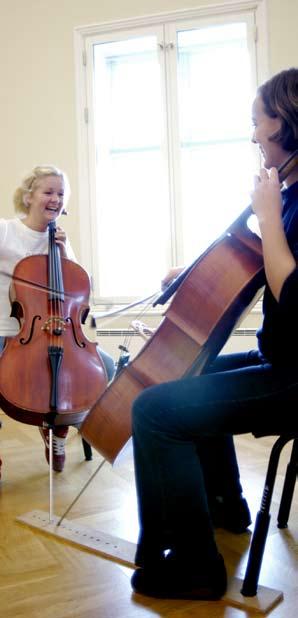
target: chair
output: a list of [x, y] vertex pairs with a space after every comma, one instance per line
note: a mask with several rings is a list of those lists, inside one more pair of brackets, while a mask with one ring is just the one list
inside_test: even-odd
[[83, 438], [82, 437], [82, 442], [85, 458], [86, 461], [91, 461], [92, 459], [92, 449], [90, 444]]
[[[282, 450], [287, 443], [293, 440], [291, 455], [286, 472], [280, 504], [277, 520], [277, 524], [279, 528], [286, 528], [289, 516], [298, 470], [298, 432], [279, 436], [275, 442], [271, 450], [267, 471], [260, 507], [257, 516], [249, 551], [248, 561], [241, 591], [244, 596], [255, 596], [257, 593], [259, 576], [270, 522], [270, 507], [279, 461]], [[265, 434], [259, 435], [255, 435], [255, 437], [261, 437]]]
[[[0, 457], [0, 459], [0, 480], [1, 478], [1, 473], [2, 461]], [[2, 427], [2, 423], [0, 420], [0, 429]]]

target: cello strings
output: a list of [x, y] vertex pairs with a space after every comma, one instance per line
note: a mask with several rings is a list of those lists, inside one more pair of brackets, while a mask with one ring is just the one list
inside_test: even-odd
[[[49, 233], [50, 237], [49, 241], [50, 261], [50, 286], [58, 290], [58, 285], [56, 273], [55, 262], [55, 250], [54, 241], [55, 227], [55, 223], [54, 226], [49, 225]], [[54, 292], [51, 296], [51, 309], [50, 307], [52, 323], [51, 332], [51, 345], [54, 345], [56, 343], [55, 332], [55, 318], [57, 311], [57, 302], [58, 294]]]

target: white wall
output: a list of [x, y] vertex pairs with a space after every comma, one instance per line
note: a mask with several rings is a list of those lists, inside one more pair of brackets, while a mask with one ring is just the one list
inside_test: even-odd
[[[72, 189], [71, 214], [63, 224], [68, 232], [76, 253], [80, 257], [77, 190], [77, 127], [76, 123], [73, 33], [75, 27], [107, 21], [220, 3], [219, 0], [127, 0], [37, 0], [0, 0], [0, 55], [1, 61], [0, 132], [1, 140], [0, 161], [1, 197], [1, 216], [8, 217], [13, 214], [12, 194], [21, 176], [38, 163], [54, 163], [68, 172]], [[298, 20], [298, 2], [294, 0], [268, 0], [269, 51], [270, 73], [295, 64], [298, 56], [298, 45], [296, 31]]]

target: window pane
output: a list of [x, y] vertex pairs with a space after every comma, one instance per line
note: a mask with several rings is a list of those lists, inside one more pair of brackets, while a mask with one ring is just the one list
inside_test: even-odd
[[201, 253], [236, 217], [249, 204], [249, 192], [251, 188], [253, 163], [250, 143], [251, 93], [250, 66], [245, 22], [211, 27], [178, 32], [178, 79], [182, 198], [182, 250], [186, 264]]
[[102, 297], [136, 296], [154, 292], [167, 267], [166, 253], [170, 231], [165, 158], [162, 152], [162, 103], [159, 62], [157, 52], [157, 40], [153, 35], [128, 40], [94, 45], [95, 118], [97, 161], [96, 165], [97, 201], [99, 228], [98, 257], [99, 265], [100, 293]]

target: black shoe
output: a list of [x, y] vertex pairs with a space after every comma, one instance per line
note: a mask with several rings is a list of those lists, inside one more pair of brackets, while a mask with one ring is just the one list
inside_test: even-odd
[[147, 534], [144, 536], [143, 530], [141, 530], [138, 540], [134, 562], [137, 567], [147, 567], [152, 564], [155, 565], [161, 561], [163, 561], [169, 553], [169, 551], [166, 552], [166, 548], [170, 548], [170, 542], [163, 538], [163, 546], [157, 544], [156, 538], [156, 534], [152, 537]]
[[224, 595], [227, 585], [227, 574], [222, 556], [219, 553], [217, 559], [207, 567], [205, 565], [198, 569], [194, 566], [190, 567], [186, 564], [178, 561], [169, 557], [155, 564], [155, 569], [153, 566], [137, 569], [133, 574], [131, 580], [131, 584], [134, 591], [147, 596], [159, 598], [201, 600], [218, 600]]
[[217, 499], [213, 501], [210, 507], [211, 516], [214, 527], [223, 528], [236, 534], [244, 533], [252, 522], [248, 505], [246, 499], [240, 496], [240, 497], [231, 500]]

